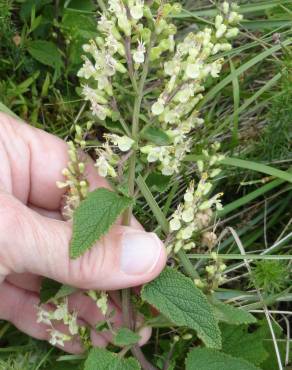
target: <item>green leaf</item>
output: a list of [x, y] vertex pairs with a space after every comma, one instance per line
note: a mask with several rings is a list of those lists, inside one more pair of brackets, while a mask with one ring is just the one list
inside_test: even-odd
[[71, 258], [76, 258], [83, 254], [87, 250], [93, 246], [96, 241], [100, 239], [100, 237], [106, 233], [124, 210], [132, 204], [132, 200], [129, 198], [120, 196], [116, 193], [104, 188], [99, 188], [89, 194], [87, 198], [83, 201], [81, 203], [74, 213], [73, 218], [73, 234], [70, 246], [70, 254]]
[[75, 288], [68, 285], [62, 285], [55, 295], [54, 298], [57, 299], [63, 298], [68, 296], [76, 292], [78, 289]]
[[255, 317], [251, 314], [243, 309], [237, 308], [219, 301], [212, 298], [211, 303], [213, 305], [214, 309], [215, 315], [219, 321], [222, 321], [227, 323], [231, 325], [235, 325], [248, 324], [254, 323], [257, 321]]
[[114, 338], [114, 344], [117, 346], [126, 346], [136, 344], [140, 339], [141, 338], [138, 334], [127, 328], [120, 328], [116, 334]]
[[165, 176], [160, 173], [156, 172], [151, 172], [153, 173], [150, 173], [146, 180], [146, 185], [156, 191], [161, 192], [166, 192], [170, 185], [171, 176]]
[[222, 351], [228, 354], [236, 357], [240, 357], [256, 365], [260, 365], [268, 356], [268, 352], [266, 350], [264, 345], [265, 339], [269, 338], [269, 333], [267, 336], [262, 330], [258, 329], [249, 334], [248, 330], [247, 326], [234, 327], [230, 325], [225, 324], [220, 326], [222, 334]]
[[41, 285], [40, 296], [40, 301], [41, 303], [45, 303], [49, 301], [54, 298], [54, 299], [58, 299], [63, 298], [75, 292], [76, 292], [76, 288], [67, 285], [63, 285], [60, 283], [54, 280], [48, 278], [44, 278], [42, 281]]
[[141, 137], [146, 140], [158, 145], [169, 145], [171, 144], [171, 140], [169, 136], [163, 130], [159, 128], [151, 127], [149, 126], [141, 132]]
[[98, 348], [93, 348], [90, 352], [85, 364], [84, 370], [140, 370], [141, 368], [138, 362], [133, 358], [124, 359], [115, 354], [104, 349]]
[[142, 294], [142, 298], [155, 307], [164, 315], [175, 324], [179, 326], [185, 326], [195, 330], [198, 336], [208, 347], [217, 348], [221, 348], [221, 338], [219, 328], [210, 304], [204, 294], [194, 285], [193, 281], [174, 269], [166, 268], [158, 278], [143, 287]]
[[59, 50], [55, 44], [51, 42], [42, 40], [33, 40], [35, 41], [30, 41], [28, 45], [28, 51], [32, 57], [41, 63], [52, 67], [56, 69], [60, 69], [63, 65], [61, 54]]
[[220, 352], [213, 349], [203, 348], [195, 348], [189, 352], [186, 361], [186, 370], [224, 370], [259, 370], [259, 368], [250, 363], [245, 360], [238, 358], [233, 357]]
[[42, 281], [41, 285], [40, 294], [40, 301], [41, 303], [45, 303], [47, 302], [54, 297], [59, 290], [62, 285], [62, 284], [54, 280], [48, 278], [44, 278]]

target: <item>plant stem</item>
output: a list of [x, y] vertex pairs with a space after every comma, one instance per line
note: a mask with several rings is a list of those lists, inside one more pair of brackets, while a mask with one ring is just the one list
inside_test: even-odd
[[[139, 118], [145, 83], [149, 68], [149, 62], [150, 52], [152, 45], [152, 41], [151, 41], [148, 48], [143, 69], [138, 87], [136, 81], [133, 84], [133, 72], [131, 66], [131, 62], [129, 63], [131, 56], [127, 56], [128, 63], [128, 67], [130, 74], [134, 89], [138, 92], [135, 98], [132, 122], [132, 138], [136, 143], [136, 147], [138, 147]], [[135, 329], [135, 324], [133, 318], [133, 314], [130, 297], [131, 297], [131, 289], [124, 289], [122, 292], [122, 311], [124, 324], [130, 329]], [[129, 194], [132, 198], [135, 193], [135, 175], [136, 163], [137, 149], [135, 149], [129, 160], [129, 167], [128, 188]], [[149, 363], [138, 345], [134, 345], [131, 349], [132, 353], [139, 362], [144, 370], [158, 370], [153, 365]], [[129, 207], [127, 211], [125, 212], [123, 222], [124, 225], [129, 225], [132, 215], [132, 207]], [[129, 49], [129, 44], [126, 40], [126, 45]]]
[[105, 4], [103, 0], [97, 0], [98, 5], [102, 11], [103, 12], [105, 12], [106, 14], [107, 10]]
[[177, 254], [184, 269], [187, 275], [191, 277], [193, 279], [199, 278], [199, 274], [198, 274], [190, 260], [184, 250], [181, 249]]

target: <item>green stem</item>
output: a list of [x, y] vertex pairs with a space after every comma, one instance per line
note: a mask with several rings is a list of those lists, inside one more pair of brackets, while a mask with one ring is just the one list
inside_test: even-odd
[[97, 0], [97, 2], [99, 6], [103, 13], [104, 11], [106, 14], [107, 10], [105, 4], [103, 0]]
[[192, 279], [196, 279], [199, 278], [199, 274], [198, 274], [190, 260], [185, 252], [181, 249], [177, 254], [184, 269], [187, 275], [191, 277]]
[[[149, 61], [150, 51], [152, 46], [152, 42], [150, 42], [145, 61], [134, 104], [132, 124], [132, 137], [136, 143], [136, 147], [138, 147], [139, 118], [143, 96], [144, 87], [148, 72], [149, 68]], [[124, 324], [130, 329], [135, 329], [135, 324], [133, 318], [133, 313], [131, 303], [131, 289], [123, 289], [122, 292], [122, 311]], [[135, 193], [135, 175], [136, 163], [137, 149], [135, 149], [132, 155], [129, 160], [129, 171], [128, 184], [129, 194], [132, 198]], [[138, 345], [134, 345], [131, 349], [132, 352], [139, 362], [144, 370], [157, 370], [152, 364], [148, 362], [143, 353]], [[132, 206], [125, 212], [123, 221], [124, 225], [129, 225], [132, 215]], [[133, 86], [136, 91], [136, 80]]]

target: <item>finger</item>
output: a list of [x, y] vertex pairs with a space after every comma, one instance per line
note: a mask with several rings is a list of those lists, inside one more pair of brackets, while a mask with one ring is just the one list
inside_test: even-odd
[[[0, 159], [1, 163], [0, 180], [4, 185], [6, 190], [11, 193], [24, 203], [30, 203], [37, 207], [49, 210], [58, 210], [65, 190], [56, 188], [56, 181], [63, 181], [61, 172], [67, 165], [68, 159], [67, 148], [67, 144], [63, 141], [55, 136], [30, 126], [0, 112], [1, 131], [0, 132]], [[87, 157], [87, 164], [86, 173], [91, 189], [102, 186], [107, 187], [108, 185], [104, 179], [98, 176], [91, 160]]]
[[[0, 318], [12, 322], [18, 329], [35, 338], [48, 341], [50, 338], [50, 334], [48, 331], [49, 327], [46, 325], [37, 323], [37, 306], [39, 302], [39, 297], [35, 294], [13, 286], [7, 283], [0, 284]], [[84, 350], [78, 338], [64, 343], [64, 347], [57, 346], [70, 353], [80, 353]], [[102, 336], [98, 335], [95, 339], [96, 344], [102, 347], [107, 346], [107, 341]], [[57, 323], [54, 327], [62, 332], [65, 332], [66, 326]], [[50, 308], [47, 304], [45, 308]]]
[[54, 219], [59, 220], [63, 220], [63, 218], [60, 211], [53, 211], [38, 207], [37, 207], [33, 205], [29, 204], [28, 205], [29, 208], [43, 216]]
[[88, 251], [80, 258], [71, 261], [69, 254], [69, 245], [72, 234], [72, 230], [69, 223], [44, 217], [29, 209], [9, 194], [0, 193], [0, 273], [5, 274], [27, 272], [48, 277], [63, 283], [86, 289], [114, 290], [143, 284], [155, 278], [162, 270], [166, 261], [166, 254], [164, 246], [154, 233], [149, 233], [129, 227], [116, 225]]
[[34, 275], [30, 273], [22, 273], [20, 274], [10, 274], [10, 275], [6, 277], [5, 281], [6, 281], [15, 286], [32, 292], [39, 293], [40, 291], [41, 283], [43, 278], [40, 276]]

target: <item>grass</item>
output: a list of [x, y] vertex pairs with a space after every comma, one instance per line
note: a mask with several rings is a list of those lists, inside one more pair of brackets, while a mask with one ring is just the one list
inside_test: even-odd
[[[216, 187], [224, 190], [224, 208], [219, 214], [215, 226], [223, 235], [218, 250], [228, 266], [228, 282], [217, 293], [218, 297], [224, 297], [247, 310], [257, 310], [257, 318], [263, 319], [264, 325], [272, 327], [273, 339], [268, 329], [265, 335], [266, 346], [271, 356], [260, 365], [263, 370], [271, 370], [285, 368], [291, 360], [290, 338], [286, 323], [291, 313], [292, 295], [288, 278], [280, 281], [277, 287], [269, 288], [269, 282], [274, 281], [279, 271], [291, 272], [291, 242], [292, 238], [291, 205], [292, 174], [291, 170], [292, 104], [291, 74], [292, 68], [291, 26], [292, 5], [291, 0], [242, 1], [240, 9], [246, 18], [242, 25], [240, 38], [232, 51], [226, 53], [227, 59], [223, 76], [218, 84], [210, 86], [201, 106], [206, 125], [193, 134], [199, 139], [186, 161], [185, 174], [168, 185], [167, 191], [154, 189], [140, 177], [136, 180], [143, 196], [139, 201], [137, 215], [146, 228], [152, 229], [156, 221], [148, 215], [151, 208], [159, 224], [156, 231], [167, 228], [167, 218], [180, 200], [188, 181], [194, 174], [193, 165], [201, 149], [215, 140], [221, 141], [226, 157], [222, 162], [224, 170], [216, 182]], [[67, 6], [58, 5], [59, 1], [27, 1], [0, 0], [0, 110], [13, 112], [24, 120], [63, 138], [69, 137], [72, 123], [76, 121], [85, 126], [88, 116], [78, 93], [76, 73], [81, 63], [81, 46], [94, 32], [96, 4], [90, 0], [65, 2]], [[80, 358], [64, 354], [60, 351], [27, 337], [6, 323], [0, 322], [0, 370], [19, 370], [79, 369], [82, 365]], [[184, 8], [183, 14], [175, 19], [182, 35], [185, 29], [193, 29], [197, 22], [202, 25], [206, 18], [216, 12], [212, 1], [182, 1]], [[61, 61], [56, 66], [48, 57], [32, 53], [33, 42], [45, 39]], [[189, 255], [197, 271], [201, 272], [210, 255], [198, 249], [198, 253]], [[160, 353], [164, 353], [165, 342], [159, 343], [154, 336], [148, 347], [148, 352], [157, 347]], [[238, 254], [238, 239], [245, 252]], [[226, 232], [226, 226], [232, 227], [236, 234]], [[249, 269], [241, 260], [245, 258], [246, 252]], [[272, 317], [273, 323], [267, 322], [267, 315]], [[278, 359], [275, 353], [277, 347], [279, 352]]]

